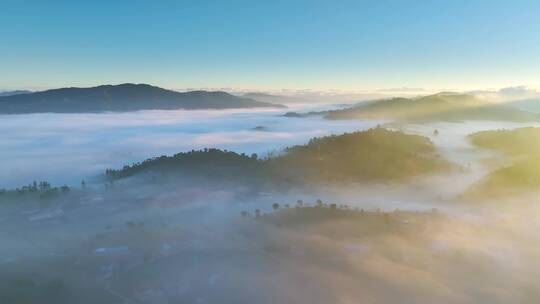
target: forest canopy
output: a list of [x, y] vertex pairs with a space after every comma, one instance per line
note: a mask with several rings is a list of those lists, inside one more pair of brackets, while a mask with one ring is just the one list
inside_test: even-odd
[[486, 131], [475, 133], [469, 136], [472, 143], [478, 147], [498, 151], [511, 159], [511, 164], [495, 170], [489, 174], [470, 190], [468, 195], [487, 197], [506, 195], [513, 195], [521, 193], [526, 193], [537, 190], [540, 186], [540, 158], [538, 153], [540, 152], [540, 128], [527, 127], [511, 130], [504, 130]]
[[115, 170], [110, 169], [106, 171], [106, 176], [114, 180], [146, 173], [156, 175], [187, 174], [192, 178], [198, 176], [209, 178], [257, 181], [263, 183], [318, 183], [396, 180], [449, 170], [452, 166], [438, 155], [431, 141], [425, 137], [414, 135], [408, 135], [398, 131], [392, 131], [379, 127], [369, 130], [317, 138], [313, 138], [309, 143], [288, 148], [280, 155], [260, 159], [256, 154], [249, 155], [216, 149], [206, 149], [198, 151], [183, 152], [172, 156], [161, 156]]

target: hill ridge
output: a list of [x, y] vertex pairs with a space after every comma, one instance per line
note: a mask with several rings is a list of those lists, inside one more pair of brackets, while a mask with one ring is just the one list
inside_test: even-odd
[[135, 111], [139, 110], [216, 109], [269, 107], [283, 108], [282, 105], [258, 101], [250, 98], [238, 97], [223, 91], [207, 91], [201, 90], [182, 92], [170, 90], [147, 84], [123, 83], [116, 85], [109, 84], [90, 87], [70, 87], [53, 89], [25, 94], [0, 97], [0, 114], [18, 114], [51, 112], [58, 113], [119, 112]]

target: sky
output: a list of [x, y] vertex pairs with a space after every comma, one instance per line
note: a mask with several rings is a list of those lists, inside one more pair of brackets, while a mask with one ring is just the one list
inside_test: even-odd
[[454, 90], [488, 89], [523, 85], [536, 88], [540, 86], [540, 2], [520, 0], [388, 1], [344, 1], [289, 0], [285, 1], [136, 1], [45, 1], [1, 0], [0, 5], [0, 90], [19, 89], [42, 89], [71, 86], [87, 86], [130, 82], [151, 84], [174, 89], [205, 88], [241, 89], [262, 91], [283, 90], [333, 90], [354, 91], [411, 88]]

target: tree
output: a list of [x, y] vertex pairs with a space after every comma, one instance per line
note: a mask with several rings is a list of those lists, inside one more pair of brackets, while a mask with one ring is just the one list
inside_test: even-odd
[[304, 205], [304, 204], [303, 200], [299, 199], [301, 200], [297, 200], [297, 207], [303, 207]]
[[316, 202], [316, 207], [323, 207], [323, 203], [321, 199], [317, 199]]
[[337, 204], [333, 203], [331, 204], [330, 205], [330, 209], [332, 210], [336, 210], [337, 208]]
[[256, 209], [255, 212], [255, 217], [257, 218], [261, 216], [261, 211], [258, 209]]
[[249, 214], [248, 212], [244, 210], [245, 211], [241, 211], [241, 215], [243, 218], [247, 218]]
[[81, 182], [81, 188], [84, 189], [85, 189], [86, 184], [84, 180], [84, 178]]
[[275, 211], [279, 209], [280, 205], [278, 203], [274, 203], [272, 206], [273, 210]]
[[46, 181], [40, 181], [39, 184], [39, 190], [42, 192], [47, 191], [51, 189], [51, 184]]

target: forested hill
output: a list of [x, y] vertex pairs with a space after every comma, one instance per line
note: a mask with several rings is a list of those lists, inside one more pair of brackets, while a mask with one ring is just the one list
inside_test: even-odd
[[478, 120], [507, 121], [519, 122], [526, 121], [540, 121], [540, 115], [520, 110], [511, 106], [491, 103], [469, 94], [440, 93], [432, 95], [415, 98], [394, 98], [363, 103], [357, 105], [349, 108], [332, 111], [326, 114], [326, 118], [331, 119], [388, 119], [388, 120], [420, 122], [425, 121], [455, 121]]
[[495, 170], [487, 175], [477, 184], [476, 184], [465, 194], [472, 197], [492, 198], [506, 196], [521, 195], [540, 190], [540, 128], [527, 127], [511, 130], [482, 131], [469, 136], [472, 143], [478, 147], [488, 149], [499, 151], [508, 157], [511, 163]]
[[510, 156], [540, 156], [540, 128], [528, 127], [510, 130], [494, 130], [477, 132], [469, 136], [469, 138], [473, 144], [481, 148], [498, 150]]
[[83, 113], [88, 112], [154, 110], [193, 109], [217, 109], [240, 108], [269, 107], [284, 107], [284, 106], [236, 96], [220, 91], [201, 91], [179, 92], [168, 90], [158, 87], [145, 84], [131, 84], [127, 83], [119, 85], [105, 85], [88, 88], [63, 88], [31, 93], [6, 96], [0, 96], [0, 114], [14, 114], [47, 112], [60, 113]]
[[251, 178], [263, 172], [263, 161], [259, 160], [256, 154], [249, 156], [229, 151], [217, 149], [205, 149], [203, 150], [194, 150], [187, 152], [183, 152], [170, 156], [162, 156], [145, 160], [139, 163], [124, 166], [123, 168], [118, 170], [110, 169], [106, 170], [106, 176], [113, 180], [144, 174], [155, 176], [172, 175], [181, 174], [185, 176], [193, 178], [200, 177], [215, 179], [227, 178], [228, 179]]
[[107, 170], [106, 175], [113, 180], [145, 174], [152, 176], [170, 176], [179, 175], [193, 177], [200, 176], [213, 179], [246, 180], [267, 183], [285, 183], [289, 184], [376, 181], [400, 180], [426, 174], [441, 172], [452, 168], [450, 164], [438, 156], [431, 141], [427, 138], [415, 135], [409, 135], [396, 131], [391, 131], [381, 128], [376, 128], [370, 130], [312, 139], [308, 144], [289, 148], [281, 155], [260, 160], [255, 154], [250, 156], [216, 149], [208, 149], [177, 154], [173, 156], [162, 156], [131, 165], [118, 170]]

